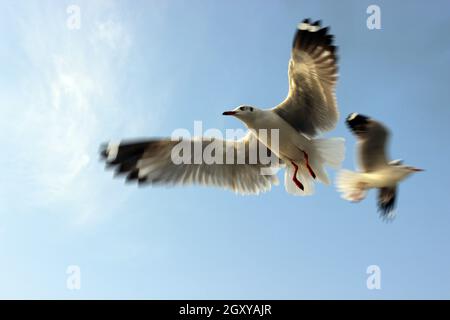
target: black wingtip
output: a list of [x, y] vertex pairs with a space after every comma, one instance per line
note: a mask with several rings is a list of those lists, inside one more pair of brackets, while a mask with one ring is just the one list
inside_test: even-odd
[[385, 217], [387, 216], [394, 210], [395, 206], [395, 198], [393, 198], [388, 201], [384, 202], [379, 202], [378, 205], [378, 212], [379, 212], [381, 216]]
[[108, 157], [108, 144], [106, 143], [102, 143], [99, 148], [99, 153], [102, 159], [104, 159]]
[[395, 214], [393, 214], [395, 208], [395, 204], [393, 203], [389, 203], [391, 204], [380, 205], [378, 208], [379, 218], [385, 222], [392, 222], [395, 218]]
[[379, 189], [377, 205], [378, 205], [378, 211], [381, 219], [386, 222], [392, 221], [395, 217], [395, 212], [394, 212], [396, 201], [396, 188], [387, 187]]
[[127, 181], [131, 181], [140, 179], [139, 178], [139, 171], [140, 170], [136, 169], [132, 171], [127, 175], [126, 180]]
[[352, 131], [357, 133], [360, 132], [366, 131], [366, 126], [368, 123], [370, 118], [367, 116], [361, 114], [355, 113], [351, 113], [346, 119], [346, 123], [347, 125]]
[[[294, 38], [292, 48], [297, 49], [304, 50], [309, 53], [313, 53], [318, 46], [322, 47], [326, 50], [331, 51], [334, 60], [337, 61], [337, 47], [333, 45], [334, 39], [333, 35], [329, 34], [331, 28], [327, 27], [322, 27], [322, 21], [318, 20], [312, 23], [311, 19], [307, 18], [302, 21], [298, 26], [297, 31]], [[312, 27], [314, 28], [309, 28], [308, 26]]]

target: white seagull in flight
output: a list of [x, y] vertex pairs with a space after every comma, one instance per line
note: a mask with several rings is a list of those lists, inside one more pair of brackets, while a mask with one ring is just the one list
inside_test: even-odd
[[[325, 164], [338, 169], [344, 159], [345, 147], [343, 138], [317, 139], [317, 134], [334, 129], [339, 115], [335, 95], [335, 87], [338, 76], [336, 48], [333, 44], [333, 36], [328, 33], [328, 28], [322, 28], [319, 21], [312, 23], [306, 18], [298, 27], [294, 38], [288, 72], [289, 82], [289, 91], [286, 99], [273, 109], [261, 109], [251, 106], [243, 105], [222, 114], [236, 117], [250, 129], [245, 137], [239, 140], [213, 140], [223, 145], [224, 150], [245, 150], [245, 163], [222, 164], [190, 163], [175, 164], [171, 159], [171, 151], [179, 142], [166, 138], [123, 142], [119, 144], [112, 144], [102, 147], [101, 154], [109, 166], [116, 167], [116, 174], [125, 174], [128, 180], [149, 184], [178, 185], [192, 184], [213, 185], [229, 189], [242, 194], [255, 194], [269, 190], [273, 184], [278, 184], [276, 175], [261, 175], [261, 168], [273, 167], [271, 163], [263, 163], [258, 155], [257, 161], [251, 164], [252, 140], [257, 139], [279, 158], [279, 162], [286, 167], [285, 178], [285, 188], [289, 193], [297, 195], [311, 195], [314, 191], [314, 180], [317, 179], [326, 184], [330, 183], [325, 168]], [[278, 129], [279, 137], [278, 141], [260, 136], [260, 130], [269, 130]], [[212, 142], [210, 138], [201, 137], [190, 140], [191, 144], [199, 143], [202, 151]], [[273, 143], [278, 143], [277, 149]]]
[[403, 165], [401, 160], [389, 161], [386, 150], [386, 146], [389, 136], [389, 131], [383, 124], [368, 117], [357, 113], [353, 113], [348, 116], [346, 122], [350, 129], [356, 136], [358, 140], [357, 145], [357, 157], [361, 172], [354, 172], [342, 169], [337, 178], [337, 186], [344, 199], [354, 202], [358, 202], [364, 199], [368, 190], [372, 188], [378, 188], [378, 208], [382, 219], [392, 220], [395, 217], [393, 209], [395, 207], [397, 184], [415, 172], [419, 172], [424, 170], [409, 166]]

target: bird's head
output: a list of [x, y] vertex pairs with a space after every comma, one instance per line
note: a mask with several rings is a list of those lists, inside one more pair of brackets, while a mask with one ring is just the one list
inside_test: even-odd
[[415, 167], [407, 165], [392, 165], [398, 169], [396, 171], [400, 178], [402, 179], [407, 177], [414, 173], [421, 172], [425, 170]]
[[405, 170], [409, 172], [410, 173], [422, 172], [426, 170], [418, 168], [417, 167], [409, 166], [403, 166]]
[[261, 110], [255, 107], [246, 105], [242, 105], [237, 107], [231, 111], [227, 111], [223, 112], [223, 115], [229, 116], [233, 116], [241, 120], [242, 121], [246, 122], [250, 121], [256, 117], [259, 112], [261, 112]]

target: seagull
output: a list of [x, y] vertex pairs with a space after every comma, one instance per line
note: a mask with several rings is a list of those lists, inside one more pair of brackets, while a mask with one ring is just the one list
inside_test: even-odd
[[390, 134], [387, 128], [381, 123], [367, 116], [356, 113], [352, 113], [346, 118], [346, 123], [358, 140], [357, 145], [357, 155], [359, 166], [361, 169], [360, 173], [347, 170], [341, 170], [337, 179], [337, 188], [341, 192], [344, 199], [354, 202], [358, 202], [364, 199], [369, 189], [374, 188], [378, 189], [378, 210], [382, 219], [387, 220], [392, 220], [395, 216], [394, 211], [396, 199], [397, 187], [398, 183], [405, 179], [413, 173], [422, 171], [424, 170], [410, 166], [404, 165], [402, 160], [389, 161], [387, 156], [386, 147]]
[[[262, 174], [262, 169], [286, 168], [284, 183], [287, 192], [296, 195], [310, 195], [314, 193], [314, 181], [318, 180], [325, 184], [330, 184], [325, 165], [338, 169], [345, 157], [345, 142], [343, 138], [316, 138], [320, 134], [336, 127], [339, 115], [335, 94], [335, 88], [338, 77], [336, 48], [333, 44], [333, 35], [329, 35], [329, 27], [321, 27], [321, 21], [311, 23], [309, 19], [304, 19], [297, 27], [292, 47], [288, 70], [289, 90], [286, 99], [278, 105], [269, 109], [261, 109], [248, 105], [241, 105], [230, 111], [222, 112], [226, 116], [232, 116], [243, 122], [249, 130], [245, 136], [238, 140], [225, 140], [202, 137], [190, 139], [182, 139], [184, 143], [201, 153], [213, 143], [228, 151], [244, 150], [244, 163], [192, 163], [193, 155], [188, 156], [188, 161], [180, 164], [173, 161], [173, 151], [180, 142], [169, 138], [125, 141], [118, 144], [110, 143], [101, 147], [101, 155], [109, 167], [114, 167], [117, 175], [125, 174], [128, 181], [136, 181], [140, 184], [163, 185], [184, 185], [191, 184], [216, 186], [228, 189], [241, 194], [256, 194], [270, 190], [272, 185], [278, 184], [277, 174]], [[263, 162], [258, 152], [260, 146], [265, 146], [269, 154], [277, 160], [276, 164]], [[278, 134], [278, 139], [268, 139], [266, 133], [275, 130]], [[249, 161], [255, 152], [258, 154], [256, 161]], [[256, 140], [258, 147], [253, 147]]]

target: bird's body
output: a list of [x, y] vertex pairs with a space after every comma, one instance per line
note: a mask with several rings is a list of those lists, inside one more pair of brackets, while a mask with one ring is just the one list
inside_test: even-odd
[[[275, 153], [280, 159], [285, 160], [290, 159], [296, 161], [300, 161], [304, 160], [304, 154], [299, 150], [303, 150], [309, 153], [311, 150], [311, 144], [310, 139], [296, 130], [283, 119], [270, 109], [265, 110], [257, 109], [255, 117], [241, 119], [251, 131], [258, 139], [262, 143]], [[271, 139], [272, 135], [270, 134], [271, 130], [278, 130], [278, 141], [274, 141], [279, 146], [273, 146]], [[283, 141], [283, 143], [279, 143], [279, 141]]]
[[359, 182], [363, 185], [365, 189], [377, 188], [390, 187], [396, 187], [398, 183], [408, 177], [411, 172], [403, 167], [399, 166], [392, 165], [388, 165], [373, 172], [362, 172], [358, 174]]
[[[337, 63], [336, 48], [333, 44], [333, 36], [328, 33], [328, 28], [322, 28], [319, 21], [312, 23], [307, 19], [298, 25], [294, 39], [288, 71], [289, 81], [289, 91], [286, 99], [276, 107], [264, 110], [249, 106], [241, 106], [222, 114], [236, 117], [248, 126], [249, 132], [243, 139], [237, 141], [225, 140], [215, 140], [227, 150], [245, 149], [245, 159], [252, 159], [252, 142], [255, 138], [277, 156], [279, 161], [286, 166], [285, 185], [287, 192], [297, 195], [308, 195], [314, 193], [314, 182], [316, 178], [328, 185], [329, 181], [324, 165], [338, 168], [344, 159], [344, 140], [340, 138], [326, 139], [318, 139], [317, 134], [334, 129], [339, 115], [335, 95], [335, 86], [337, 79]], [[272, 167], [272, 163], [264, 163], [258, 155], [256, 163], [211, 165], [186, 163], [175, 165], [171, 159], [172, 150], [177, 143], [164, 138], [146, 141], [122, 143], [105, 147], [101, 152], [109, 165], [116, 166], [116, 173], [127, 173], [127, 179], [154, 184], [183, 184], [192, 183], [221, 186], [238, 192], [255, 194], [269, 189], [277, 180], [276, 176], [266, 176], [259, 170]], [[209, 148], [206, 138], [200, 138], [201, 151]], [[275, 142], [272, 137], [272, 130], [277, 130], [277, 138]], [[192, 139], [188, 144], [195, 144]]]
[[[327, 164], [337, 169], [344, 158], [344, 140], [340, 138], [326, 139], [312, 139], [297, 130], [274, 111], [277, 109], [260, 109], [252, 107], [252, 112], [239, 113], [239, 108], [237, 108], [235, 116], [244, 123], [260, 142], [272, 150], [281, 161], [287, 165], [285, 180], [285, 187], [288, 192], [297, 195], [308, 195], [314, 192], [313, 184], [316, 177], [325, 184], [329, 184], [330, 182], [324, 167]], [[271, 130], [278, 130], [278, 136], [276, 147], [271, 140]], [[297, 174], [302, 177], [298, 181], [294, 180]]]
[[374, 188], [379, 190], [378, 199], [378, 207], [382, 217], [386, 219], [390, 219], [394, 218], [393, 211], [395, 205], [397, 185], [413, 173], [422, 170], [409, 166], [403, 165], [401, 161], [389, 161], [386, 150], [386, 146], [389, 135], [387, 128], [382, 124], [368, 117], [354, 113], [347, 118], [347, 124], [358, 139], [357, 148], [358, 161], [360, 168], [360, 172], [355, 172], [347, 170], [342, 170], [339, 175], [337, 181], [337, 186], [344, 199], [354, 202], [360, 201], [364, 199], [368, 190]]

